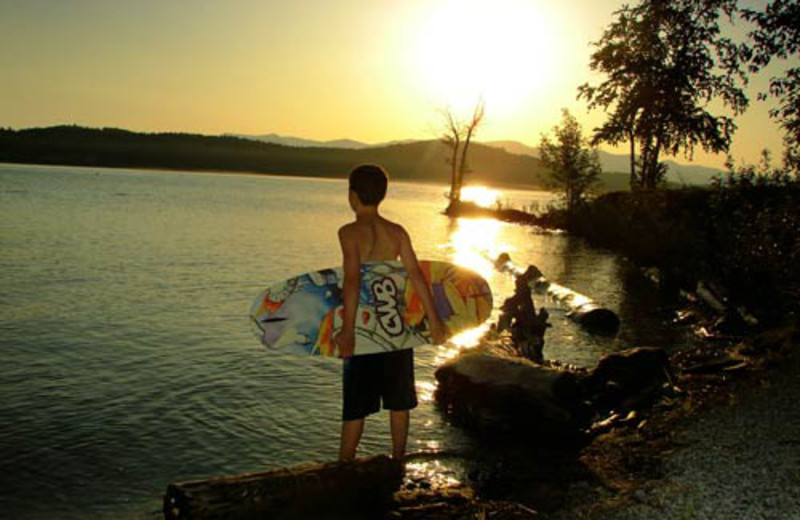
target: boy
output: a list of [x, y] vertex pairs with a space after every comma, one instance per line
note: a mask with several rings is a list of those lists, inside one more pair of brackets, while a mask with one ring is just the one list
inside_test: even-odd
[[363, 165], [354, 169], [349, 176], [349, 202], [357, 219], [339, 229], [339, 238], [343, 254], [343, 288], [344, 312], [343, 327], [333, 340], [344, 360], [343, 383], [343, 421], [341, 435], [340, 460], [354, 459], [363, 430], [365, 417], [379, 411], [381, 398], [385, 409], [389, 409], [393, 457], [400, 460], [404, 456], [409, 427], [409, 410], [417, 406], [414, 382], [412, 349], [353, 357], [355, 342], [355, 324], [360, 282], [360, 263], [370, 261], [387, 261], [400, 259], [407, 271], [410, 282], [419, 294], [430, 325], [431, 339], [434, 344], [442, 343], [446, 334], [444, 325], [436, 313], [432, 296], [421, 271], [408, 234], [403, 227], [380, 216], [377, 208], [385, 196], [388, 180], [383, 168], [375, 165]]

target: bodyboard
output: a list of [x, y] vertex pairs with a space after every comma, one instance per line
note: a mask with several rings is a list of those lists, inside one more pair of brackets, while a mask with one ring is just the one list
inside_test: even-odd
[[[303, 355], [337, 356], [332, 339], [342, 326], [343, 311], [342, 294], [342, 269], [338, 267], [306, 273], [272, 285], [260, 293], [251, 306], [250, 317], [255, 332], [264, 346], [271, 349], [280, 349]], [[364, 355], [411, 348], [430, 343], [430, 333], [421, 300], [409, 279], [402, 263], [398, 261], [361, 263], [358, 310], [356, 316], [356, 341], [354, 355]], [[448, 262], [422, 260], [419, 264], [432, 294], [436, 310], [451, 335], [476, 327], [488, 318], [492, 309], [492, 295], [488, 283], [477, 273]]]

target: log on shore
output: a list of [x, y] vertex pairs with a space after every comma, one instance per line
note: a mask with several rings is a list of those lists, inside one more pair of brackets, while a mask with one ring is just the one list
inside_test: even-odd
[[600, 305], [589, 298], [568, 288], [547, 280], [538, 268], [531, 266], [527, 271], [512, 263], [509, 254], [502, 254], [495, 261], [495, 266], [499, 271], [508, 273], [515, 277], [526, 277], [531, 290], [539, 294], [546, 295], [568, 311], [567, 316], [590, 332], [601, 334], [614, 334], [619, 330], [620, 320], [616, 313]]
[[383, 455], [346, 462], [336, 462], [277, 469], [272, 471], [206, 479], [169, 485], [164, 500], [164, 515], [166, 520], [213, 519], [239, 520], [264, 518], [290, 520], [310, 518], [321, 519], [348, 518], [353, 519], [382, 517], [390, 506], [393, 494], [402, 485], [403, 471], [401, 463]]
[[523, 432], [530, 437], [556, 439], [561, 443], [579, 439], [582, 430], [588, 425], [590, 413], [582, 399], [577, 377], [573, 373], [539, 365], [522, 358], [508, 358], [479, 352], [464, 354], [438, 368], [434, 375], [439, 383], [436, 393], [436, 400], [447, 409], [457, 421], [472, 429], [487, 433]]

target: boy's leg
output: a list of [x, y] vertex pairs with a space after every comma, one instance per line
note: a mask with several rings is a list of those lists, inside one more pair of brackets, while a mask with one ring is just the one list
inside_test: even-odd
[[406, 349], [385, 354], [382, 380], [383, 388], [383, 403], [385, 408], [390, 410], [390, 427], [392, 439], [392, 454], [395, 459], [402, 459], [405, 454], [409, 429], [410, 409], [417, 407], [417, 400], [414, 380], [413, 357], [413, 349]]
[[380, 410], [380, 389], [379, 384], [380, 370], [376, 368], [376, 363], [380, 363], [380, 354], [374, 355], [356, 356], [348, 358], [344, 361], [343, 376], [343, 398], [342, 423], [340, 447], [340, 460], [351, 460], [355, 457], [364, 426], [365, 417]]
[[390, 410], [390, 426], [393, 450], [392, 455], [394, 459], [401, 460], [404, 458], [408, 436], [410, 415], [409, 410]]
[[347, 461], [355, 459], [357, 449], [364, 427], [364, 418], [353, 420], [344, 420], [342, 423], [340, 447], [339, 456], [340, 460]]

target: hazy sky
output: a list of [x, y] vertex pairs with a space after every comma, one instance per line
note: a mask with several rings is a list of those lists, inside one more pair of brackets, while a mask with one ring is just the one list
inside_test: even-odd
[[[598, 39], [623, 1], [613, 0], [309, 0], [295, 2], [267, 0], [0, 0], [0, 126], [19, 128], [70, 123], [94, 127], [111, 126], [140, 131], [181, 131], [203, 133], [275, 133], [322, 140], [348, 138], [369, 142], [436, 137], [442, 121], [438, 111], [447, 106], [459, 111], [483, 94], [487, 105], [487, 119], [478, 140], [512, 139], [533, 145], [560, 120], [561, 107], [570, 108], [588, 130], [602, 121], [602, 112], [587, 113], [584, 104], [575, 100], [577, 85], [592, 80], [588, 68], [591, 42]], [[732, 154], [753, 162], [762, 148], [780, 151], [780, 131], [766, 116], [767, 106], [751, 90], [752, 108], [740, 119]], [[720, 166], [724, 159], [697, 154], [696, 162]], [[765, 75], [752, 81], [754, 87], [764, 86]]]

